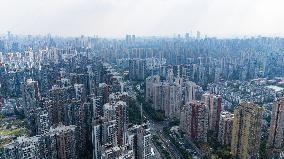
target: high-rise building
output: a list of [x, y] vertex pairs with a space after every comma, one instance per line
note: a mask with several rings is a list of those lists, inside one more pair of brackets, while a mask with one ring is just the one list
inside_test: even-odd
[[173, 84], [174, 80], [173, 66], [168, 66], [167, 74], [166, 81], [171, 84]]
[[104, 109], [104, 119], [105, 117], [108, 121], [115, 120], [116, 122], [116, 124], [117, 142], [118, 145], [124, 145], [127, 139], [126, 138], [127, 134], [126, 133], [128, 125], [128, 119], [127, 106], [125, 102], [121, 101], [117, 101], [117, 102], [110, 103], [106, 103], [104, 106], [103, 111]]
[[262, 117], [263, 109], [257, 105], [253, 103], [249, 102], [242, 102], [236, 109], [235, 107], [234, 113], [233, 128], [232, 132], [231, 151], [232, 156], [238, 158], [258, 158], [259, 156], [260, 141], [261, 135], [261, 129]]
[[92, 136], [93, 152], [93, 159], [100, 159], [102, 155], [102, 126], [99, 120], [95, 120], [97, 121], [94, 121], [93, 125]]
[[20, 137], [15, 141], [12, 142], [12, 143], [3, 146], [4, 150], [4, 156], [3, 154], [4, 159], [8, 159], [13, 158], [11, 159], [29, 158], [35, 158], [39, 157], [38, 151], [38, 137], [29, 137], [31, 138], [25, 137]]
[[198, 101], [191, 101], [193, 102], [186, 103], [184, 107], [182, 108], [180, 118], [180, 126], [181, 130], [185, 132], [186, 134], [194, 140], [203, 142], [207, 142], [208, 122], [208, 116], [209, 110], [207, 105], [202, 102]]
[[136, 58], [134, 59], [130, 59], [129, 62], [129, 78], [133, 80], [144, 80], [146, 71], [146, 60], [144, 59], [138, 59], [140, 58], [136, 59]]
[[43, 157], [46, 158], [54, 159], [58, 158], [58, 149], [57, 145], [56, 134], [54, 133], [50, 133], [48, 132], [46, 133], [35, 137], [38, 137], [38, 143], [39, 156], [43, 158]]
[[271, 121], [270, 125], [268, 142], [267, 146], [269, 150], [269, 153], [276, 158], [278, 158], [282, 150], [283, 152], [284, 142], [283, 144], [284, 134], [284, 97], [280, 97], [274, 103], [272, 108]]
[[84, 90], [84, 85], [82, 84], [74, 84], [75, 95], [75, 99], [78, 100], [85, 101], [86, 95], [85, 88]]
[[75, 159], [77, 158], [76, 143], [76, 136], [75, 132], [76, 126], [73, 125], [67, 126], [60, 125], [60, 126], [50, 130], [50, 135], [51, 135], [55, 134], [56, 138], [56, 142], [58, 154], [58, 158], [63, 159]]
[[185, 39], [188, 40], [189, 40], [190, 36], [189, 38], [189, 33], [185, 33]]
[[51, 126], [51, 123], [50, 123], [48, 111], [46, 109], [38, 108], [36, 111], [36, 134], [43, 134], [48, 132]]
[[147, 78], [146, 79], [146, 93], [145, 97], [147, 101], [152, 100], [153, 92], [153, 84], [160, 84], [160, 76], [156, 75], [157, 76], [151, 76]]
[[132, 43], [132, 36], [130, 35], [126, 35], [126, 39], [125, 37], [126, 42], [128, 45]]
[[161, 81], [160, 83], [160, 76], [156, 75], [155, 76], [151, 76], [146, 79], [146, 100], [151, 102], [152, 104], [152, 108], [156, 110], [164, 110], [164, 101], [163, 101], [165, 93], [165, 87]]
[[231, 143], [233, 123], [234, 115], [232, 113], [225, 111], [223, 111], [222, 113], [221, 111], [219, 124], [218, 137], [218, 142], [222, 144], [223, 145], [230, 145]]
[[151, 150], [150, 143], [151, 137], [150, 130], [147, 124], [138, 125], [134, 125], [123, 132], [127, 135], [126, 140], [123, 144], [119, 144], [117, 140], [118, 135], [117, 131], [118, 129], [116, 120], [111, 120], [110, 122], [107, 118], [101, 117], [103, 118], [96, 119], [93, 123], [92, 139], [93, 145], [93, 159], [110, 158], [122, 158], [133, 159], [131, 158], [146, 159], [151, 156]]
[[134, 44], [135, 42], [135, 35], [131, 35], [131, 39]]
[[122, 101], [118, 101], [115, 105], [116, 122], [117, 130], [117, 139], [118, 145], [122, 145], [126, 143], [127, 132], [128, 124], [128, 118], [127, 107], [126, 103]]
[[222, 100], [221, 96], [214, 95], [209, 93], [206, 93], [202, 95], [202, 99], [204, 102], [209, 108], [209, 129], [214, 131], [218, 132], [219, 123], [220, 117]]
[[182, 89], [181, 85], [178, 82], [170, 84], [171, 83], [164, 83], [162, 86], [162, 107], [165, 113], [165, 116], [169, 118], [179, 117], [180, 113], [180, 108], [182, 104]]
[[34, 110], [38, 107], [39, 101], [41, 97], [40, 94], [38, 83], [37, 81], [33, 81], [32, 79], [27, 79], [22, 85], [21, 87], [22, 91], [22, 96], [23, 94], [25, 112], [27, 113]]
[[39, 106], [40, 100], [41, 98], [38, 85], [38, 82], [31, 79], [27, 79], [23, 84], [22, 82], [21, 88], [23, 99], [24, 103], [23, 101], [24, 111], [26, 116], [28, 120], [29, 128], [31, 129], [31, 133], [32, 135], [36, 135], [37, 131], [36, 133], [36, 110]]
[[74, 95], [73, 94], [74, 90], [73, 87], [64, 87], [62, 88], [57, 86], [53, 86], [51, 90], [49, 90], [49, 100], [47, 100], [44, 104], [47, 109], [48, 107], [48, 112], [50, 117], [50, 121], [52, 125], [62, 123], [64, 122], [64, 117], [68, 114], [64, 114], [64, 105], [68, 104], [69, 102], [67, 101], [70, 101]]
[[49, 132], [39, 135], [31, 137], [19, 137], [13, 142], [3, 146], [4, 150], [4, 158], [6, 159], [10, 158], [15, 159], [25, 158], [23, 159], [39, 158], [62, 159], [77, 159], [77, 152], [75, 147], [76, 143], [76, 139], [75, 132], [76, 126], [72, 125], [68, 126], [59, 125], [59, 126], [50, 129]]
[[196, 35], [197, 40], [200, 40], [201, 34], [199, 30], [198, 32], [197, 30]]
[[104, 83], [99, 83], [99, 86], [97, 92], [97, 96], [100, 96], [102, 99], [102, 104], [104, 104], [108, 102], [110, 91], [110, 86], [108, 84]]
[[133, 135], [134, 135], [133, 144], [134, 144], [135, 158], [142, 159], [149, 159], [151, 155], [151, 148], [150, 144], [151, 140], [151, 136], [150, 129], [148, 123], [144, 123], [146, 124], [138, 125], [134, 125], [130, 130]]
[[104, 119], [104, 118], [100, 119], [102, 120], [102, 143], [103, 145], [107, 144], [105, 145], [110, 145], [117, 146], [117, 129], [116, 120], [112, 120], [110, 121]]
[[102, 97], [100, 96], [96, 96], [98, 97], [92, 97], [91, 99], [91, 103], [93, 107], [93, 118], [95, 119], [103, 116], [103, 110]]
[[185, 81], [185, 98], [184, 96], [185, 103], [190, 102], [194, 100], [196, 100], [196, 91], [197, 87], [196, 83], [195, 83], [191, 81], [187, 81], [186, 83]]
[[156, 110], [164, 110], [163, 106], [163, 102], [162, 101], [163, 97], [162, 90], [163, 88], [161, 83], [153, 83], [151, 89], [152, 87], [152, 95], [153, 93], [152, 100], [152, 105], [153, 103], [152, 107]]

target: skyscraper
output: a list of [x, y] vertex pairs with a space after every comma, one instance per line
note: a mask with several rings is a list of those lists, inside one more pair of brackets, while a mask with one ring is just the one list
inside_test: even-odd
[[36, 133], [39, 134], [43, 134], [48, 132], [51, 126], [49, 119], [49, 115], [47, 110], [46, 109], [42, 109], [38, 108], [36, 111]]
[[283, 150], [284, 142], [283, 144], [284, 134], [284, 97], [280, 97], [274, 102], [272, 110], [270, 127], [269, 131], [269, 135], [268, 142], [267, 146], [269, 150], [269, 153], [274, 156], [275, 155], [277, 156]]
[[220, 114], [220, 118], [218, 134], [218, 142], [219, 142], [223, 145], [229, 145], [231, 143], [232, 133], [233, 124], [234, 114], [233, 114], [229, 112], [225, 111]]
[[84, 87], [84, 85], [82, 84], [74, 84], [75, 95], [75, 99], [78, 100], [84, 101], [86, 97], [86, 93]]
[[76, 139], [75, 130], [76, 126], [72, 125], [68, 126], [61, 125], [51, 130], [50, 131], [50, 135], [55, 134], [56, 138], [56, 142], [58, 154], [58, 158], [63, 159], [75, 159], [77, 158], [76, 143]]
[[128, 119], [127, 106], [125, 102], [121, 101], [117, 101], [117, 102], [110, 103], [106, 103], [104, 106], [104, 118], [109, 121], [114, 120], [117, 122], [115, 124], [116, 126], [117, 145], [121, 145], [125, 144], [126, 140], [126, 136], [127, 136], [126, 132], [128, 124]]
[[37, 107], [39, 103], [38, 103], [41, 97], [40, 94], [39, 89], [38, 82], [31, 79], [27, 79], [21, 86], [22, 92], [24, 99], [24, 104], [25, 112], [28, 113], [31, 111], [35, 110]]
[[26, 137], [22, 136], [24, 137], [20, 137], [16, 140], [9, 144], [3, 146], [4, 151], [4, 155], [1, 157], [4, 157], [4, 159], [8, 159], [10, 158], [14, 159], [23, 158], [37, 158], [38, 156], [38, 137]]
[[92, 136], [93, 152], [93, 159], [100, 159], [102, 154], [102, 126], [99, 120], [95, 120], [93, 124]]
[[99, 86], [97, 92], [97, 96], [101, 96], [102, 98], [102, 104], [104, 104], [108, 102], [108, 100], [110, 92], [110, 86], [108, 84], [104, 83], [99, 83]]
[[145, 59], [140, 59], [134, 58], [136, 59], [130, 59], [129, 62], [129, 78], [133, 80], [144, 80], [145, 76], [146, 68], [146, 63]]
[[161, 83], [153, 83], [152, 86], [152, 91], [153, 97], [152, 95], [153, 108], [156, 110], [162, 110], [164, 109], [162, 105], [163, 104], [162, 99], [163, 98], [162, 89], [163, 88]]
[[185, 84], [185, 103], [190, 102], [194, 100], [195, 100], [196, 96], [196, 91], [197, 87], [196, 83], [195, 83], [191, 81], [187, 81]]
[[126, 102], [120, 101], [118, 101], [115, 105], [116, 122], [117, 130], [117, 139], [118, 145], [122, 145], [126, 143], [126, 135], [128, 123], [128, 118], [127, 107]]
[[64, 113], [64, 105], [66, 105], [71, 98], [72, 100], [72, 92], [74, 92], [72, 87], [65, 87], [61, 88], [56, 85], [55, 86], [54, 85], [50, 91], [49, 89], [49, 99], [51, 100], [48, 100], [44, 103], [48, 109], [50, 117], [50, 122], [53, 124], [59, 124], [61, 121], [63, 124], [65, 114]]
[[160, 81], [160, 76], [156, 75], [157, 76], [151, 76], [147, 78], [146, 79], [146, 97], [145, 97], [147, 101], [149, 101], [153, 102], [153, 103], [152, 107], [156, 110], [160, 109], [164, 109], [162, 107], [162, 83]]
[[206, 93], [202, 95], [202, 99], [204, 102], [209, 108], [209, 129], [217, 132], [218, 130], [220, 117], [221, 109], [222, 100], [221, 96], [214, 95], [209, 93]]
[[208, 122], [208, 106], [203, 103], [204, 102], [196, 101], [191, 101], [193, 102], [186, 103], [184, 107], [182, 108], [180, 118], [180, 127], [182, 131], [183, 131], [190, 137], [194, 140], [203, 142], [207, 142]]
[[14, 159], [31, 158], [38, 158], [61, 159], [77, 159], [77, 152], [75, 147], [76, 143], [76, 137], [75, 132], [76, 126], [72, 125], [68, 126], [60, 125], [50, 129], [49, 132], [39, 135], [31, 137], [27, 137], [23, 136], [18, 138], [12, 142], [4, 146], [4, 158], [6, 159], [10, 158]]
[[39, 106], [39, 103], [41, 98], [38, 85], [38, 82], [31, 79], [27, 79], [26, 81], [22, 83], [21, 88], [22, 93], [24, 102], [24, 111], [26, 116], [27, 116], [29, 127], [31, 129], [31, 133], [32, 135], [36, 135], [36, 114], [36, 110]]
[[240, 104], [234, 111], [234, 117], [232, 134], [231, 149], [231, 153], [233, 157], [240, 158], [258, 158], [259, 156], [259, 152], [261, 133], [261, 129], [262, 115], [263, 109], [257, 105], [253, 103], [247, 102], [245, 102]]
[[162, 107], [165, 112], [165, 116], [169, 118], [171, 118], [178, 117], [180, 114], [180, 108], [182, 104], [182, 91], [181, 84], [176, 79], [175, 83], [164, 83], [162, 86]]
[[137, 146], [137, 150], [136, 152], [138, 159], [145, 159], [150, 158], [151, 154], [151, 146], [150, 148], [151, 137], [150, 128], [149, 130], [148, 125], [144, 124], [146, 125], [140, 125], [137, 131], [137, 142], [136, 140]]

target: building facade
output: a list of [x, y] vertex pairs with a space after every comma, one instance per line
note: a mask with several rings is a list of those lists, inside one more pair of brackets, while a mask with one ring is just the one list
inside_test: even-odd
[[283, 150], [284, 142], [283, 144], [284, 134], [284, 97], [280, 97], [274, 102], [272, 110], [270, 127], [269, 130], [269, 134], [267, 147], [269, 152], [272, 156], [279, 156], [279, 155]]
[[263, 109], [257, 105], [253, 103], [247, 102], [245, 102], [240, 104], [234, 111], [233, 129], [232, 131], [231, 152], [232, 156], [238, 158], [258, 158], [259, 156], [260, 141], [261, 135], [261, 126], [263, 111]]
[[223, 145], [229, 145], [231, 144], [232, 132], [233, 124], [234, 114], [231, 113], [226, 111], [222, 111], [220, 115], [219, 127], [218, 134], [218, 142], [222, 144]]
[[202, 142], [207, 142], [208, 124], [208, 115], [209, 111], [208, 107], [205, 103], [198, 101], [191, 101], [193, 102], [186, 103], [184, 107], [183, 107], [181, 111], [180, 122], [180, 126], [181, 130], [194, 140]]

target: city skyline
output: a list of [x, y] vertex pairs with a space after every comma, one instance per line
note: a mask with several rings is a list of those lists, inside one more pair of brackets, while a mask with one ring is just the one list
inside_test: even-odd
[[0, 6], [0, 159], [29, 159], [33, 158], [60, 159], [213, 159], [277, 159], [284, 158], [284, 35], [283, 2], [279, 0], [145, 0], [16, 0], [2, 0]]
[[244, 0], [239, 1], [231, 0], [232, 1], [219, 0], [211, 1], [207, 0], [197, 1], [192, 0], [188, 1], [184, 0], [158, 0], [154, 1], [146, 0], [137, 1], [123, 0], [113, 1], [115, 0], [107, 0], [103, 1], [97, 0], [93, 1], [89, 0], [77, 1], [79, 0], [43, 1], [39, 2], [34, 0], [23, 1], [15, 0], [10, 1], [3, 1], [0, 7], [0, 22], [1, 20], [0, 33], [2, 34], [8, 31], [16, 34], [33, 35], [46, 34], [50, 33], [53, 35], [64, 36], [97, 35], [101, 37], [117, 38], [121, 38], [128, 34], [134, 34], [138, 36], [169, 36], [187, 33], [193, 33], [190, 35], [196, 35], [196, 31], [200, 31], [202, 36], [208, 35], [209, 37], [216, 36], [221, 38], [225, 38], [262, 35], [265, 36], [284, 36], [284, 31], [280, 28], [284, 28], [284, 20], [280, 18], [284, 14], [284, 10], [280, 7], [284, 4], [281, 0], [265, 1], [263, 0], [259, 1], [253, 0], [248, 2]]
[[157, 37], [153, 38], [145, 38], [134, 35], [127, 35], [122, 39], [108, 39], [84, 36], [73, 38], [66, 38], [58, 36], [18, 36], [12, 32], [8, 32], [0, 38], [0, 158], [8, 159], [31, 158], [45, 158], [61, 159], [65, 158], [76, 159], [98, 159], [121, 158], [127, 159], [194, 158], [258, 158], [281, 157], [284, 152], [283, 147], [284, 136], [282, 132], [284, 120], [283, 116], [284, 72], [284, 38], [259, 37], [243, 39], [229, 39], [207, 38], [200, 37], [200, 32], [193, 37], [188, 34], [170, 38]]

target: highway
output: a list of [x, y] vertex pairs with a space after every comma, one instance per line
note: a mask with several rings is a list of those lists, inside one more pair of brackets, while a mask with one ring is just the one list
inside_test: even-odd
[[[170, 157], [172, 158], [176, 158], [174, 153], [171, 151], [169, 147], [165, 141], [165, 140], [162, 139], [159, 133], [157, 133], [154, 129], [151, 133], [153, 134], [151, 135], [156, 135], [160, 140], [162, 143], [162, 145], [166, 146], [164, 147], [167, 152], [169, 152]], [[159, 151], [161, 156], [165, 156], [164, 155], [161, 151], [160, 149]], [[152, 131], [152, 128], [151, 129]]]
[[184, 135], [184, 138], [185, 144], [189, 145], [189, 146], [195, 150], [196, 153], [197, 151], [197, 156], [201, 158], [204, 156], [204, 155], [198, 147], [196, 147], [196, 146], [187, 135]]
[[152, 134], [158, 136], [159, 138], [163, 143], [166, 147], [171, 156], [171, 158], [178, 159], [183, 159], [183, 157], [172, 142], [163, 134], [163, 128], [168, 126], [168, 122], [166, 121], [159, 122], [155, 122], [148, 117], [147, 118], [147, 114], [144, 114], [149, 122], [150, 122], [150, 126], [151, 132]]
[[[147, 118], [147, 114], [144, 114], [147, 119], [150, 123], [150, 127], [151, 131], [152, 134], [158, 136], [163, 143], [166, 147], [172, 158], [179, 159], [180, 159], [184, 158], [175, 145], [170, 141], [168, 137], [163, 134], [163, 129], [164, 127], [168, 127], [168, 122], [166, 121], [156, 122], [152, 120], [148, 117]], [[185, 135], [184, 139], [184, 143], [186, 147], [190, 147], [192, 149], [196, 152], [197, 152], [196, 157], [201, 158], [204, 156], [204, 155], [198, 147], [193, 143], [189, 137]], [[144, 110], [143, 112], [145, 113]]]

